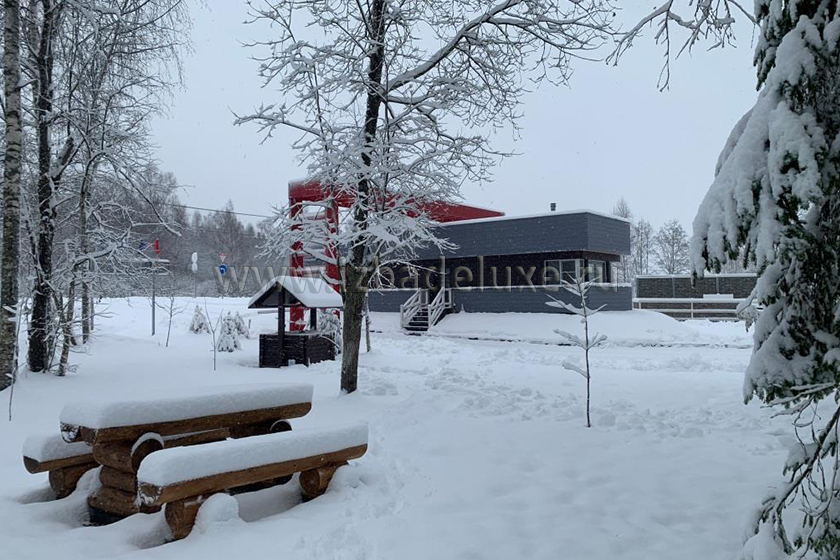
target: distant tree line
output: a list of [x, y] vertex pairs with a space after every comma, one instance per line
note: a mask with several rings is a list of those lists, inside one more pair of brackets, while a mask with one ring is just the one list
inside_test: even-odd
[[[691, 266], [690, 236], [685, 227], [676, 219], [668, 220], [657, 229], [642, 216], [636, 216], [625, 199], [621, 198], [613, 207], [612, 214], [630, 221], [631, 230], [631, 254], [623, 257], [618, 268], [619, 282], [633, 283], [637, 276], [656, 274], [689, 274]], [[745, 271], [745, 267], [738, 260], [727, 264], [723, 271], [730, 273]]]

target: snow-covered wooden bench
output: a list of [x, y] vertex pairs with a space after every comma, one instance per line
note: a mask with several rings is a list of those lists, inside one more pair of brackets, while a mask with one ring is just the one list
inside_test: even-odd
[[64, 498], [74, 491], [79, 480], [85, 472], [97, 466], [90, 447], [84, 443], [66, 443], [58, 433], [53, 435], [34, 435], [27, 438], [23, 446], [23, 457], [24, 465], [28, 472], [35, 474], [49, 472], [49, 482], [57, 498]]
[[[50, 485], [58, 499], [66, 497], [74, 491], [78, 482], [85, 472], [101, 465], [97, 460], [90, 445], [85, 442], [66, 442], [60, 434], [51, 435], [32, 435], [25, 440], [23, 448], [23, 463], [28, 472], [34, 474], [48, 472]], [[136, 482], [131, 482], [132, 474], [127, 471], [136, 470], [142, 454], [136, 450], [130, 461], [126, 463], [121, 471], [104, 465], [99, 478], [108, 486], [112, 486], [130, 492], [136, 492]], [[192, 434], [176, 435], [163, 438], [164, 448], [192, 445], [228, 439], [230, 430], [222, 429]], [[122, 460], [122, 457], [105, 458], [106, 462]]]
[[66, 442], [84, 442], [91, 446], [94, 459], [102, 468], [99, 475], [102, 486], [87, 499], [94, 523], [105, 523], [140, 512], [152, 512], [160, 509], [137, 503], [137, 469], [145, 457], [164, 448], [189, 446], [232, 438], [238, 438], [291, 430], [288, 419], [304, 416], [311, 410], [312, 385], [271, 384], [267, 385], [221, 386], [193, 389], [188, 392], [155, 394], [151, 397], [99, 402], [81, 402], [67, 405], [60, 414], [62, 436]]
[[146, 507], [165, 507], [165, 517], [174, 537], [178, 539], [186, 537], [191, 531], [201, 504], [212, 495], [221, 492], [234, 492], [238, 489], [298, 473], [302, 493], [305, 499], [311, 499], [324, 493], [335, 471], [347, 461], [361, 457], [367, 450], [367, 428], [364, 424], [338, 428], [303, 430], [231, 440], [192, 447], [164, 450], [146, 457], [141, 464], [138, 473], [139, 500]]

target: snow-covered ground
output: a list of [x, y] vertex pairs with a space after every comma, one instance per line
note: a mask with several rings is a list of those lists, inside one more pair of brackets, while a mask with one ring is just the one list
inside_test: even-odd
[[[175, 319], [169, 348], [165, 347], [166, 317], [160, 312], [157, 337], [149, 336], [149, 307], [145, 299], [110, 301], [110, 317], [98, 320], [98, 338], [87, 354], [74, 354], [77, 370], [66, 378], [29, 374], [15, 388], [11, 422], [0, 421], [0, 539], [5, 559], [175, 558], [179, 559], [282, 558], [423, 559], [436, 558], [639, 559], [715, 560], [737, 557], [747, 519], [769, 485], [777, 483], [787, 441], [784, 420], [774, 420], [756, 403], [744, 406], [740, 392], [750, 345], [741, 325], [676, 322], [650, 313], [602, 314], [596, 327], [612, 337], [613, 344], [593, 353], [593, 429], [583, 427], [583, 379], [559, 366], [564, 359], [578, 357], [576, 349], [544, 344], [469, 339], [477, 337], [539, 341], [556, 340], [552, 328], [574, 329], [571, 319], [550, 314], [535, 317], [479, 315], [448, 316], [434, 331], [449, 336], [404, 336], [396, 330], [397, 317], [374, 315], [373, 351], [362, 356], [359, 392], [339, 397], [338, 363], [275, 370], [257, 368], [257, 340], [245, 340], [241, 351], [221, 355], [214, 373], [210, 337], [186, 332], [195, 302], [181, 300], [189, 309]], [[66, 402], [149, 390], [268, 382], [313, 383], [314, 405], [311, 414], [292, 423], [297, 427], [320, 427], [364, 421], [370, 425], [370, 448], [366, 456], [339, 471], [326, 495], [301, 505], [296, 483], [238, 497], [239, 519], [231, 515], [228, 501], [218, 501], [227, 514], [204, 519], [187, 539], [167, 544], [163, 515], [137, 515], [107, 527], [85, 527], [84, 489], [61, 501], [48, 501], [46, 475], [29, 475], [23, 468], [20, 449], [26, 434], [58, 430], [58, 413]], [[213, 317], [223, 310], [244, 311], [246, 300], [226, 299], [207, 302]], [[277, 328], [274, 315], [250, 316], [254, 333]]]

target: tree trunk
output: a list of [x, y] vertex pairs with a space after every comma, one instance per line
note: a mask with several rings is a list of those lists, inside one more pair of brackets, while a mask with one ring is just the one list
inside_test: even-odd
[[342, 352], [341, 391], [351, 393], [357, 389], [358, 365], [362, 331], [362, 324], [364, 305], [366, 293], [364, 288], [367, 284], [369, 273], [363, 268], [359, 269], [348, 265], [345, 269], [344, 306], [342, 337]]
[[[87, 216], [87, 205], [92, 178], [96, 168], [95, 164], [89, 162], [86, 167], [79, 199], [79, 227], [80, 255], [87, 255], [89, 248]], [[87, 344], [92, 328], [91, 307], [89, 281], [91, 263], [87, 260], [80, 266], [81, 272], [81, 311], [82, 333], [82, 342]]]
[[[341, 387], [344, 392], [351, 393], [357, 389], [358, 359], [361, 340], [361, 330], [366, 291], [371, 275], [371, 269], [368, 265], [374, 255], [369, 255], [366, 243], [355, 243], [352, 248], [349, 262], [345, 268], [343, 339]], [[369, 39], [370, 48], [364, 132], [365, 143], [361, 155], [363, 169], [371, 169], [376, 142], [376, 136], [382, 96], [380, 91], [385, 57], [384, 43], [385, 25], [384, 13], [386, 0], [372, 0], [369, 19], [371, 32]], [[367, 231], [371, 196], [371, 181], [363, 174], [357, 185], [357, 198], [353, 214], [353, 226], [360, 235]]]
[[75, 290], [76, 282], [74, 278], [70, 283], [67, 302], [66, 306], [62, 305], [60, 297], [56, 297], [56, 307], [59, 311], [59, 316], [61, 320], [62, 334], [63, 334], [62, 347], [57, 376], [65, 376], [69, 360], [70, 348], [74, 341], [73, 328], [73, 324], [75, 312]]
[[21, 144], [22, 140], [21, 123], [20, 62], [20, 8], [18, 0], [4, 0], [4, 44], [3, 65], [5, 108], [5, 132], [6, 150], [4, 158], [3, 193], [3, 230], [0, 286], [0, 391], [6, 388], [13, 382], [17, 366], [15, 357], [17, 330], [14, 321], [18, 304], [18, 276], [21, 168]]
[[38, 75], [38, 82], [35, 102], [36, 110], [38, 153], [38, 173], [37, 194], [39, 219], [37, 236], [35, 282], [33, 290], [33, 304], [29, 335], [29, 346], [28, 357], [29, 369], [34, 372], [44, 371], [48, 367], [49, 357], [48, 330], [49, 316], [49, 304], [52, 297], [52, 288], [50, 283], [52, 278], [53, 244], [55, 229], [55, 210], [53, 206], [53, 194], [57, 178], [53, 176], [50, 131], [50, 120], [53, 107], [53, 42], [57, 14], [51, 0], [42, 0], [43, 10], [38, 52], [35, 58]]
[[371, 321], [370, 317], [369, 300], [368, 294], [366, 294], [365, 301], [364, 313], [365, 327], [365, 332], [366, 352], [371, 352], [371, 344], [370, 329]]

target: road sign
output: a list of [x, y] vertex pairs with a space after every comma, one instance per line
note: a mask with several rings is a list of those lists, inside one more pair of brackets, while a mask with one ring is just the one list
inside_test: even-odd
[[228, 255], [224, 253], [220, 253], [219, 256], [220, 261], [223, 263], [224, 263]]
[[160, 255], [160, 245], [159, 240], [154, 240], [152, 243], [153, 248], [155, 252], [155, 255], [158, 256]]
[[228, 266], [224, 264], [220, 264], [219, 267], [219, 271], [222, 276], [223, 276], [226, 274]]

